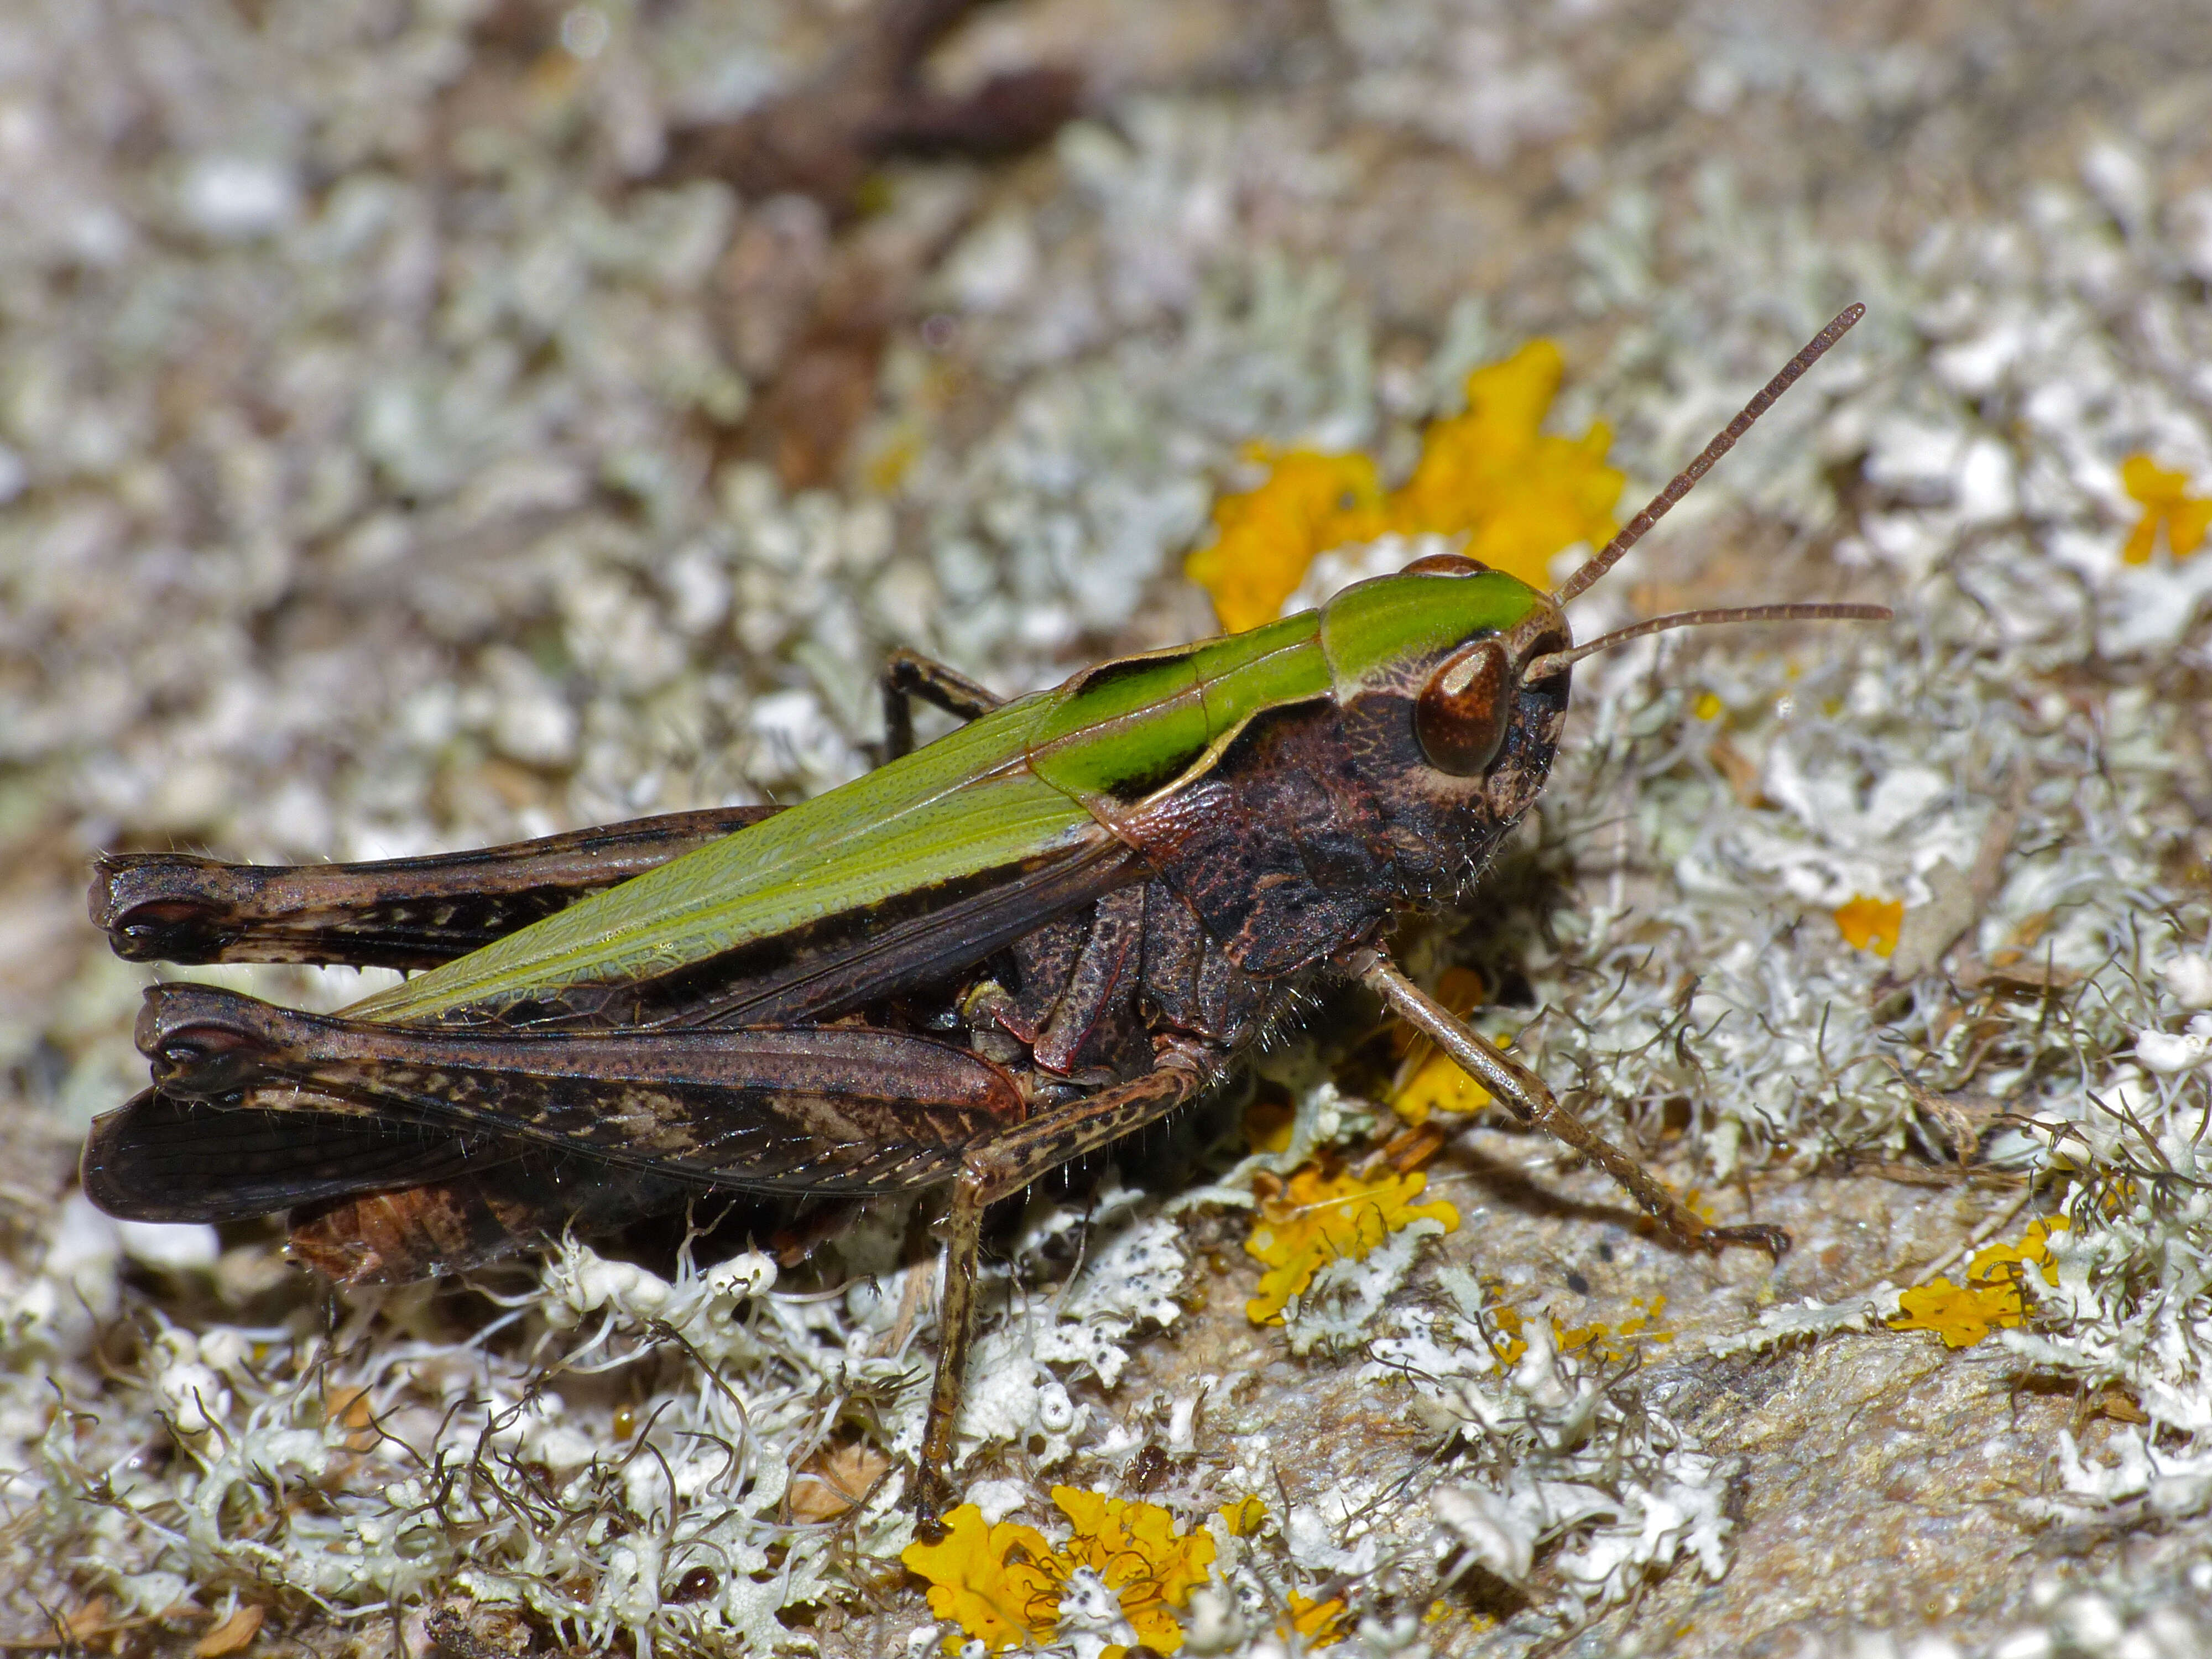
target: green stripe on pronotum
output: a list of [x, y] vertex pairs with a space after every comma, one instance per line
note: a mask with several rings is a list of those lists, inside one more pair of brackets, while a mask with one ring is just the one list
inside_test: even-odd
[[[428, 969], [332, 1017], [310, 1017], [202, 985], [152, 987], [137, 1030], [153, 1087], [95, 1123], [82, 1158], [87, 1193], [118, 1216], [207, 1221], [291, 1208], [295, 1254], [343, 1281], [402, 1279], [482, 1261], [569, 1224], [605, 1222], [719, 1188], [862, 1194], [951, 1184], [939, 1356], [914, 1495], [925, 1522], [948, 1502], [982, 1211], [1058, 1164], [1159, 1118], [1203, 1092], [1317, 981], [1361, 980], [1518, 1115], [1602, 1165], [1686, 1248], [1788, 1248], [1778, 1228], [1711, 1226], [1559, 1104], [1540, 1080], [1418, 989], [1384, 951], [1395, 920], [1462, 890], [1545, 787], [1579, 657], [1655, 629], [1727, 622], [1887, 617], [1877, 606], [1808, 604], [1683, 613], [1574, 645], [1563, 607], [1602, 574], [1862, 313], [1855, 306], [1826, 327], [1611, 544], [1550, 593], [1452, 554], [1346, 589], [1319, 609], [1237, 635], [1105, 664], [1005, 706], [957, 674], [902, 653], [885, 675], [889, 761], [871, 775], [796, 807], [682, 815], [441, 859], [270, 870], [158, 854], [102, 859], [91, 907], [121, 953], [141, 959], [374, 962]], [[908, 700], [921, 696], [967, 720], [953, 735], [912, 750]]]

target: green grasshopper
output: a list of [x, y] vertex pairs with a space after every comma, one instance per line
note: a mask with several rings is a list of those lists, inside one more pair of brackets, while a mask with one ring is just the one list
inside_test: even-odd
[[[884, 679], [889, 759], [869, 775], [798, 806], [677, 815], [471, 854], [368, 865], [257, 869], [161, 854], [100, 860], [91, 908], [120, 953], [138, 959], [373, 963], [426, 970], [325, 1018], [195, 983], [151, 986], [137, 1030], [154, 1087], [95, 1121], [82, 1161], [86, 1193], [113, 1215], [212, 1221], [289, 1208], [295, 1255], [345, 1283], [399, 1279], [465, 1267], [574, 1225], [603, 1224], [720, 1189], [863, 1195], [951, 1183], [939, 1351], [915, 1491], [931, 1525], [947, 1504], [984, 1212], [1059, 1165], [1164, 1117], [1214, 1085], [1318, 983], [1356, 980], [1437, 1043], [1518, 1116], [1602, 1166], [1686, 1249], [1789, 1248], [1778, 1227], [1708, 1225], [1632, 1158], [1591, 1132], [1530, 1072], [1419, 990], [1384, 950], [1395, 921], [1462, 892], [1544, 787], [1580, 656], [1657, 629], [1705, 623], [1888, 617], [1877, 606], [1801, 604], [1680, 614], [1573, 645], [1562, 608], [1622, 556], [1860, 315], [1856, 306], [1832, 322], [1609, 546], [1549, 594], [1458, 555], [1436, 555], [1253, 631], [1109, 662], [1011, 703], [911, 653], [896, 656]], [[923, 749], [912, 746], [915, 697], [969, 722]]]

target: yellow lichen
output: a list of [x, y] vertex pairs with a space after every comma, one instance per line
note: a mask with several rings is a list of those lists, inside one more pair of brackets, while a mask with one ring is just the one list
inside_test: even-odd
[[[1334, 1598], [1318, 1601], [1294, 1590], [1289, 1595], [1291, 1619], [1278, 1627], [1280, 1634], [1303, 1637], [1304, 1651], [1334, 1644], [1342, 1639], [1341, 1626], [1348, 1614], [1345, 1601]], [[1268, 1515], [1263, 1500], [1249, 1494], [1218, 1510], [1227, 1529], [1236, 1538], [1255, 1534]]]
[[1547, 586], [1549, 557], [1578, 541], [1600, 544], [1616, 528], [1611, 516], [1626, 476], [1603, 464], [1612, 437], [1607, 425], [1595, 422], [1580, 439], [1547, 435], [1540, 430], [1561, 382], [1565, 362], [1557, 345], [1538, 338], [1504, 362], [1475, 370], [1466, 380], [1467, 413], [1432, 425], [1425, 434], [1423, 453], [1407, 484], [1391, 497], [1392, 528], [1402, 533], [1467, 533], [1468, 556], [1538, 586]]
[[1239, 1538], [1255, 1535], [1266, 1520], [1267, 1512], [1264, 1502], [1255, 1496], [1247, 1496], [1223, 1507], [1219, 1512], [1231, 1534]]
[[1899, 1313], [1887, 1322], [1893, 1330], [1935, 1330], [1949, 1348], [1963, 1348], [1982, 1341], [1992, 1329], [2017, 1328], [2025, 1322], [2028, 1308], [2021, 1281], [2027, 1267], [2039, 1267], [2046, 1284], [2057, 1284], [2057, 1266], [2050, 1260], [2049, 1235], [2069, 1226], [2065, 1218], [2060, 1217], [2032, 1224], [2017, 1246], [1999, 1244], [1986, 1247], [1972, 1256], [1962, 1285], [1943, 1277], [1902, 1293]]
[[1431, 1602], [1424, 1613], [1422, 1621], [1425, 1626], [1434, 1626], [1455, 1619], [1473, 1632], [1483, 1632], [1495, 1628], [1497, 1621], [1494, 1615], [1457, 1605], [1446, 1600], [1439, 1599]]
[[[945, 1534], [936, 1543], [912, 1543], [901, 1553], [902, 1563], [928, 1582], [927, 1600], [933, 1616], [955, 1622], [968, 1637], [981, 1640], [991, 1654], [1042, 1638], [1055, 1627], [1066, 1571], [1043, 1536], [1035, 1528], [1010, 1522], [987, 1523], [976, 1504], [960, 1504], [944, 1517]], [[963, 1644], [958, 1637], [949, 1637], [945, 1644], [947, 1653], [957, 1653]]]
[[[1671, 1342], [1674, 1337], [1661, 1325], [1667, 1298], [1661, 1293], [1646, 1301], [1631, 1300], [1636, 1312], [1614, 1324], [1597, 1321], [1583, 1326], [1564, 1326], [1555, 1316], [1547, 1316], [1554, 1350], [1562, 1353], [1577, 1353], [1606, 1364], [1625, 1360], [1644, 1345]], [[1518, 1308], [1498, 1304], [1488, 1310], [1492, 1346], [1502, 1369], [1516, 1365], [1528, 1352], [1525, 1316]]]
[[[1479, 1111], [1492, 1102], [1492, 1094], [1404, 1021], [1396, 1021], [1393, 1027], [1393, 1042], [1401, 1058], [1389, 1100], [1394, 1109], [1405, 1121], [1419, 1127], [1434, 1113], [1466, 1114]], [[1435, 994], [1438, 1001], [1463, 1018], [1483, 1001], [1486, 986], [1479, 973], [1455, 965], [1440, 975]]]
[[1342, 1626], [1347, 1617], [1347, 1606], [1341, 1599], [1334, 1597], [1317, 1601], [1293, 1590], [1288, 1598], [1291, 1616], [1282, 1633], [1295, 1633], [1304, 1639], [1304, 1648], [1309, 1651], [1336, 1644], [1343, 1639]]
[[[1059, 1486], [1050, 1496], [1072, 1524], [1071, 1536], [1056, 1548], [1036, 1528], [1007, 1522], [988, 1524], [975, 1504], [962, 1504], [945, 1517], [945, 1534], [938, 1542], [910, 1544], [900, 1557], [906, 1567], [927, 1581], [932, 1613], [960, 1627], [944, 1642], [946, 1653], [957, 1653], [967, 1638], [981, 1640], [989, 1653], [1048, 1639], [1058, 1625], [1060, 1605], [1073, 1572], [1088, 1567], [1114, 1592], [1142, 1645], [1163, 1656], [1180, 1650], [1185, 1637], [1172, 1609], [1186, 1606], [1192, 1591], [1207, 1580], [1217, 1546], [1204, 1529], [1179, 1534], [1171, 1512], [1160, 1506]], [[1101, 1659], [1119, 1659], [1129, 1650], [1108, 1646]]]
[[860, 471], [866, 489], [872, 495], [885, 496], [897, 495], [914, 465], [924, 450], [924, 437], [918, 422], [906, 422], [884, 440], [866, 456]]
[[1518, 1364], [1528, 1350], [1528, 1342], [1523, 1334], [1524, 1322], [1519, 1310], [1501, 1304], [1491, 1310], [1490, 1322], [1494, 1332], [1493, 1346], [1501, 1367], [1509, 1369]]
[[2212, 498], [2188, 495], [2189, 476], [2184, 471], [2162, 469], [2147, 454], [2129, 455], [2121, 465], [2121, 479], [2127, 494], [2144, 509], [2123, 546], [2122, 562], [2133, 565], [2149, 564], [2161, 530], [2172, 557], [2179, 562], [2201, 550], [2212, 529]]
[[[1217, 1547], [1211, 1534], [1201, 1528], [1179, 1534], [1170, 1511], [1158, 1505], [1116, 1498], [1060, 1486], [1052, 1490], [1053, 1501], [1072, 1521], [1075, 1531], [1060, 1554], [1071, 1569], [1085, 1565], [1094, 1570], [1121, 1601], [1123, 1613], [1144, 1645], [1162, 1655], [1181, 1648], [1184, 1635], [1171, 1610], [1188, 1604], [1191, 1592], [1206, 1581]], [[1103, 1659], [1112, 1659], [1123, 1650], [1109, 1647]]]
[[1554, 1316], [1552, 1323], [1555, 1347], [1562, 1353], [1578, 1352], [1603, 1364], [1614, 1364], [1627, 1358], [1640, 1345], [1672, 1342], [1673, 1334], [1660, 1327], [1667, 1298], [1661, 1293], [1647, 1302], [1631, 1300], [1638, 1312], [1612, 1325], [1600, 1321], [1579, 1327], [1562, 1326]]
[[1382, 534], [1382, 498], [1374, 463], [1365, 456], [1330, 454], [1302, 450], [1277, 454], [1255, 447], [1246, 457], [1271, 464], [1269, 477], [1256, 490], [1222, 497], [1213, 507], [1216, 540], [1188, 559], [1185, 574], [1208, 592], [1224, 627], [1235, 632], [1274, 619], [1316, 555], [1329, 548]]
[[1288, 1151], [1296, 1125], [1296, 1113], [1287, 1102], [1262, 1096], [1252, 1103], [1245, 1111], [1243, 1126], [1249, 1149], [1254, 1152], [1281, 1152]]
[[1248, 1303], [1248, 1315], [1254, 1323], [1281, 1323], [1288, 1300], [1304, 1291], [1324, 1264], [1340, 1256], [1363, 1260], [1393, 1234], [1421, 1219], [1434, 1220], [1447, 1232], [1456, 1230], [1459, 1217], [1454, 1206], [1442, 1200], [1419, 1206], [1413, 1202], [1426, 1185], [1425, 1175], [1388, 1170], [1370, 1180], [1347, 1170], [1331, 1174], [1317, 1164], [1307, 1164], [1294, 1171], [1286, 1183], [1264, 1176], [1259, 1191], [1261, 1218], [1246, 1243], [1245, 1250], [1268, 1267], [1260, 1282], [1260, 1294]]
[[1407, 1084], [1394, 1093], [1390, 1101], [1394, 1110], [1407, 1122], [1417, 1125], [1425, 1122], [1432, 1113], [1466, 1114], [1480, 1111], [1493, 1100], [1489, 1091], [1459, 1066], [1449, 1055], [1432, 1050], [1420, 1064]]
[[1468, 556], [1539, 587], [1548, 586], [1549, 558], [1576, 542], [1601, 543], [1614, 532], [1611, 514], [1626, 477], [1604, 464], [1611, 431], [1600, 422], [1576, 440], [1540, 431], [1559, 386], [1564, 362], [1556, 344], [1539, 338], [1504, 362], [1476, 369], [1466, 380], [1467, 411], [1427, 428], [1419, 459], [1402, 488], [1385, 492], [1374, 462], [1364, 455], [1250, 450], [1249, 458], [1270, 463], [1270, 475], [1256, 489], [1223, 497], [1214, 507], [1215, 541], [1187, 561], [1186, 573], [1210, 593], [1224, 627], [1240, 631], [1274, 618], [1318, 553], [1390, 533], [1459, 535]]
[[1888, 957], [1897, 946], [1905, 908], [1901, 902], [1880, 900], [1858, 894], [1832, 914], [1846, 942], [1856, 949], [1870, 949], [1879, 957]]

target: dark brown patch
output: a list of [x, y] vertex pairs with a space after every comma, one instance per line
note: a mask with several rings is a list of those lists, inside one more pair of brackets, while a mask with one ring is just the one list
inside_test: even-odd
[[80, 1164], [86, 1195], [107, 1212], [129, 1220], [210, 1224], [264, 1214], [292, 1205], [364, 1190], [442, 1179], [496, 1158], [487, 1140], [380, 1119], [337, 1099], [315, 1100], [292, 1088], [283, 1112], [173, 1098], [150, 1090], [94, 1121]]
[[1146, 884], [1143, 970], [1144, 990], [1158, 1020], [1186, 1032], [1199, 1032], [1202, 1024], [1198, 994], [1198, 980], [1207, 943], [1189, 906], [1162, 881]]
[[1348, 771], [1334, 703], [1321, 702], [1272, 711], [1253, 720], [1204, 778], [1115, 819], [1114, 830], [1143, 851], [1161, 878], [1188, 903], [1210, 936], [1246, 971], [1266, 978], [1292, 973], [1370, 933], [1388, 913], [1389, 895], [1382, 882], [1389, 864], [1376, 851], [1379, 812]]
[[1032, 1047], [1036, 1065], [1063, 1077], [1101, 1067], [1112, 1077], [1143, 1070], [1151, 1060], [1151, 1048], [1139, 1018], [1136, 994], [1141, 983], [1146, 890], [1130, 886], [1098, 901], [1090, 932], [1048, 1024]]
[[1034, 1043], [1064, 992], [1081, 956], [1091, 929], [1091, 917], [1075, 914], [1051, 921], [1018, 939], [1010, 948], [1016, 965], [1017, 982], [1010, 1003], [996, 1015], [1002, 1027], [1024, 1043]]

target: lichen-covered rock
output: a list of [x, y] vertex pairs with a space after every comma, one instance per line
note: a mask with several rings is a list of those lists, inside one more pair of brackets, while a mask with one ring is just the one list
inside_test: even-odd
[[[1541, 818], [1464, 914], [1407, 946], [1425, 970], [1471, 962], [1531, 1064], [1717, 1213], [1782, 1221], [1798, 1242], [1779, 1269], [1660, 1250], [1601, 1180], [1484, 1116], [1431, 1115], [1421, 1200], [1452, 1212], [1330, 1250], [1266, 1326], [1244, 1243], [1274, 1183], [1389, 1146], [1391, 1063], [1284, 1036], [1261, 1088], [1287, 1133], [1200, 1150], [1146, 1140], [998, 1233], [963, 1449], [982, 1524], [1024, 1530], [1128, 1510], [1183, 1553], [1171, 1601], [1073, 1553], [1043, 1629], [1084, 1653], [1176, 1630], [1206, 1653], [1577, 1651], [2188, 1654], [2212, 1640], [2212, 1224], [2203, 1200], [2212, 914], [2207, 902], [2212, 212], [2197, 110], [2212, 36], [2187, 4], [1908, 14], [1863, 28], [1758, 5], [1138, 7], [1051, 0], [985, 9], [915, 83], [955, 101], [1002, 70], [1066, 59], [1096, 76], [1083, 114], [1021, 160], [895, 159], [846, 196], [793, 173], [770, 195], [677, 167], [690, 134], [821, 82], [866, 8], [358, 3], [95, 11], [52, 0], [0, 17], [0, 1637], [190, 1644], [240, 1608], [328, 1650], [370, 1611], [520, 1620], [502, 1634], [662, 1653], [935, 1651], [954, 1633], [883, 1577], [912, 1539], [902, 1503], [934, 1331], [934, 1267], [906, 1206], [871, 1209], [794, 1267], [759, 1251], [644, 1266], [574, 1242], [475, 1295], [313, 1292], [261, 1232], [118, 1229], [69, 1190], [85, 1124], [143, 1084], [128, 1034], [146, 971], [106, 956], [82, 921], [82, 859], [95, 848], [180, 845], [283, 860], [398, 855], [666, 808], [822, 790], [870, 763], [880, 653], [914, 645], [1011, 694], [1214, 624], [1181, 571], [1224, 501], [1264, 485], [1254, 444], [1401, 490], [1474, 369], [1558, 340], [1553, 442], [1607, 427], [1628, 512], [1845, 299], [1870, 316], [1575, 614], [1581, 632], [1689, 605], [1822, 596], [1896, 602], [1894, 629], [1672, 637], [1589, 661]], [[1302, 605], [1439, 545], [1413, 518], [1268, 578]], [[360, 994], [351, 972], [219, 969], [225, 981], [323, 1009]], [[2002, 1319], [1911, 1331], [1915, 1282], [2008, 1301]]]

